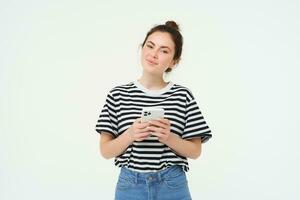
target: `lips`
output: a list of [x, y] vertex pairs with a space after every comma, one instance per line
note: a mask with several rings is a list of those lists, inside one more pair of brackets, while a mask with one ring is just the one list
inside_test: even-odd
[[154, 61], [152, 61], [148, 59], [146, 59], [147, 62], [152, 65], [157, 65], [158, 63]]

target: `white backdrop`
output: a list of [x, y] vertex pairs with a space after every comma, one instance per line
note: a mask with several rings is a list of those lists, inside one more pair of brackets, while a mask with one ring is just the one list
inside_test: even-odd
[[113, 199], [115, 185], [119, 169], [113, 165], [113, 159], [107, 161], [99, 155], [99, 134], [93, 130], [108, 91], [114, 86], [126, 83], [139, 77], [141, 72], [139, 47], [150, 27], [170, 19], [177, 21], [181, 27], [184, 40], [182, 61], [174, 72], [166, 78], [190, 88], [194, 94], [207, 122], [211, 127], [213, 136], [210, 141], [204, 144], [201, 157], [196, 160], [190, 160], [189, 183], [193, 199], [226, 199], [235, 200], [270, 199], [275, 200], [300, 198], [298, 190], [300, 177], [298, 171], [300, 167], [299, 130], [299, 87], [300, 43], [300, 1], [287, 1], [255, 0], [244, 3], [238, 0], [221, 1], [168, 1], [91, 1], [51, 0], [5, 1], [1, 0], [0, 5], [0, 92], [0, 200], [76, 199]]

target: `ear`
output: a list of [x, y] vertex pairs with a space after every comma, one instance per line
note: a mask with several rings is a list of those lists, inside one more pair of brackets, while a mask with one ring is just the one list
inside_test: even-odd
[[180, 60], [180, 58], [176, 60], [173, 60], [171, 66], [168, 67], [172, 69], [179, 63]]

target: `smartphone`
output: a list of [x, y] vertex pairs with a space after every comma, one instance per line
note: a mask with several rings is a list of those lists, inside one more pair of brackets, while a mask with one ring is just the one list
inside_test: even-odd
[[164, 118], [164, 109], [160, 107], [145, 107], [147, 108], [143, 108], [142, 111], [141, 118], [141, 122], [146, 122], [152, 120], [158, 119], [160, 118]]

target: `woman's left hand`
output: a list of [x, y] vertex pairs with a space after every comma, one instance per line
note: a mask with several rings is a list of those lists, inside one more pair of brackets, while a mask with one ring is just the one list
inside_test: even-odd
[[169, 139], [171, 134], [170, 129], [170, 122], [169, 120], [164, 118], [160, 118], [160, 119], [149, 121], [150, 126], [148, 128], [152, 133], [150, 134], [157, 136], [160, 142], [165, 143]]

